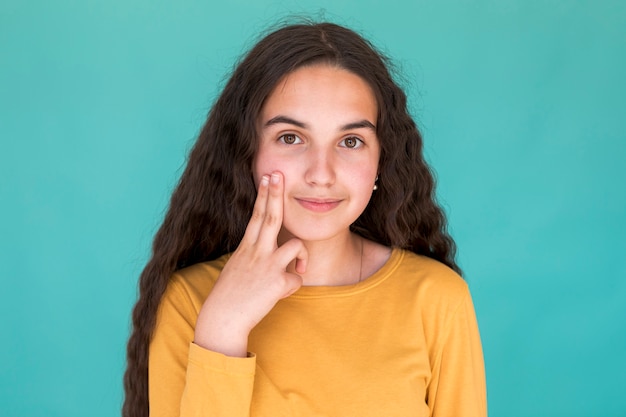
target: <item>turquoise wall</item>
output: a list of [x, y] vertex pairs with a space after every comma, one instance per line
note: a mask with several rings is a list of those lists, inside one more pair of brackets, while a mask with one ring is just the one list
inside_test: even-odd
[[459, 245], [459, 258], [474, 296], [485, 348], [490, 416], [626, 416], [626, 168], [626, 1], [424, 1], [419, 0], [239, 1], [41, 1], [3, 0], [0, 6], [0, 222], [0, 414], [4, 416], [110, 416], [118, 414], [130, 310], [135, 298], [137, 277], [148, 256], [150, 243], [189, 149], [222, 82], [235, 60], [258, 32], [281, 16], [324, 11], [326, 17], [362, 31], [396, 60], [406, 78], [411, 105], [425, 135], [427, 155], [438, 173], [439, 193]]

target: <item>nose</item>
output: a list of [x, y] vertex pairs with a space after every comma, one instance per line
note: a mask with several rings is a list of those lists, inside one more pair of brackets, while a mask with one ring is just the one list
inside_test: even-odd
[[308, 184], [318, 186], [322, 186], [326, 187], [334, 184], [336, 178], [335, 169], [335, 157], [332, 151], [321, 148], [311, 148], [307, 153], [306, 164], [305, 179]]

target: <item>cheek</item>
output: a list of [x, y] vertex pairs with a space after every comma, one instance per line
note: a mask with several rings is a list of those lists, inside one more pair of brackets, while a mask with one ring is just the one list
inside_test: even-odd
[[373, 187], [374, 183], [373, 178], [370, 180], [363, 181], [358, 184], [358, 190], [355, 194], [355, 198], [359, 198], [361, 205], [367, 205], [373, 193]]
[[262, 176], [266, 174], [271, 174], [272, 170], [273, 161], [262, 149], [258, 151], [253, 164], [253, 172], [255, 183], [258, 185]]
[[288, 181], [291, 170], [288, 163], [280, 158], [269, 154], [260, 152], [254, 164], [254, 178], [257, 185], [263, 175], [269, 175], [273, 172], [277, 171], [282, 173], [287, 183]]
[[357, 196], [363, 205], [368, 203], [374, 191], [373, 189], [377, 172], [376, 168], [368, 168], [360, 170], [357, 175], [352, 174], [352, 182], [355, 192], [355, 196]]

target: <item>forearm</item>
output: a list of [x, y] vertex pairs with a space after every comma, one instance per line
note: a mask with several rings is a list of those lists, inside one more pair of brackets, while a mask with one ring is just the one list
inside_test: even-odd
[[252, 356], [244, 358], [236, 358], [228, 357], [219, 353], [206, 350], [192, 343], [189, 352], [189, 357], [185, 387], [180, 405], [180, 417], [249, 417], [254, 381], [254, 375], [256, 359]]

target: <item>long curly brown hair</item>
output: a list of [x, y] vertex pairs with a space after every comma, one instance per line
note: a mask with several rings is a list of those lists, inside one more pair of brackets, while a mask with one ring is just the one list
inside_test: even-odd
[[271, 33], [258, 42], [240, 62], [210, 112], [207, 120], [189, 156], [186, 168], [174, 192], [162, 225], [155, 236], [151, 257], [139, 279], [140, 296], [131, 316], [133, 327], [127, 350], [127, 369], [124, 377], [125, 399], [122, 412], [124, 417], [147, 417], [149, 413], [148, 394], [148, 351], [160, 301], [173, 272], [186, 266], [213, 259], [232, 251], [238, 246], [250, 217], [256, 193], [252, 175], [252, 164], [257, 148], [257, 119], [266, 98], [285, 75], [300, 67], [320, 62], [340, 67], [360, 76], [372, 87], [378, 103], [377, 135], [381, 146], [378, 188], [365, 210], [352, 226], [352, 230], [364, 237], [388, 246], [403, 248], [436, 259], [460, 273], [455, 261], [455, 244], [446, 231], [446, 218], [435, 200], [433, 176], [423, 157], [421, 135], [407, 109], [406, 95], [393, 80], [388, 60], [367, 41], [355, 32], [332, 23], [306, 23], [284, 26]]

